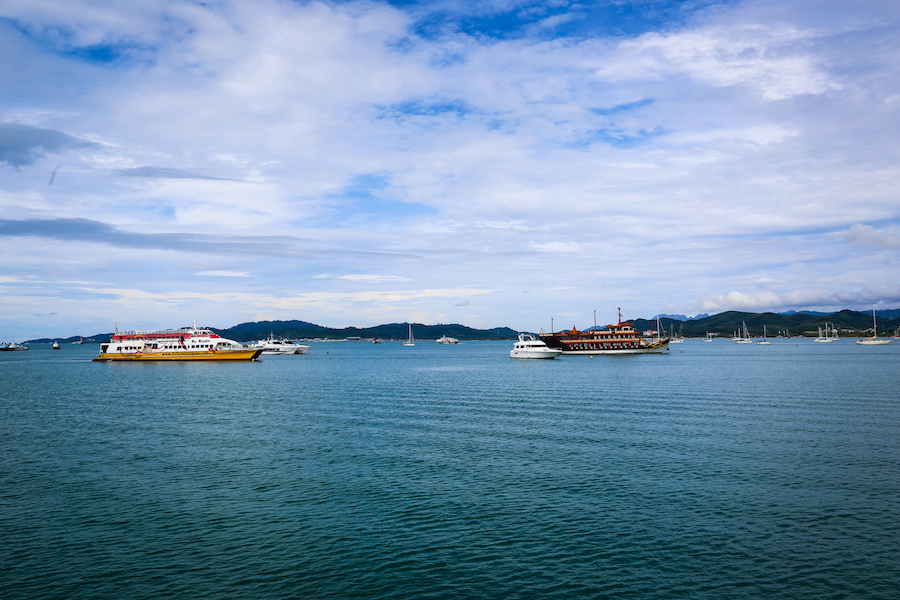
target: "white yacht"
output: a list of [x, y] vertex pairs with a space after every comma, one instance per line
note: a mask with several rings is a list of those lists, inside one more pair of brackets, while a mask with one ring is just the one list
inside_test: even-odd
[[518, 337], [519, 341], [515, 342], [513, 348], [510, 353], [510, 358], [523, 359], [553, 359], [562, 354], [562, 350], [553, 349], [549, 348], [543, 341], [538, 340], [533, 334], [519, 333]]
[[411, 328], [411, 323], [407, 326], [409, 327], [408, 336], [408, 341], [404, 342], [402, 346], [409, 347], [414, 347], [415, 345], [415, 341]]
[[273, 355], [284, 355], [305, 354], [310, 347], [306, 345], [297, 344], [287, 339], [276, 339], [271, 332], [267, 339], [258, 341], [248, 346], [251, 348], [262, 349], [262, 354]]
[[437, 339], [435, 343], [442, 344], [459, 344], [459, 339], [451, 337], [444, 335], [442, 337]]

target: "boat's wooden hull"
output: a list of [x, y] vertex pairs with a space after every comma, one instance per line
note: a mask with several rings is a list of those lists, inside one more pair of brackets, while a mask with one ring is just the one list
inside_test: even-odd
[[668, 350], [669, 341], [665, 339], [655, 343], [643, 343], [638, 347], [580, 349], [576, 350], [570, 349], [562, 349], [562, 355], [621, 355], [644, 354], [662, 353]]
[[262, 349], [245, 349], [241, 350], [221, 350], [216, 352], [202, 351], [172, 351], [121, 353], [102, 353], [93, 359], [93, 361], [100, 362], [135, 361], [219, 361], [251, 361], [257, 359], [262, 352]]

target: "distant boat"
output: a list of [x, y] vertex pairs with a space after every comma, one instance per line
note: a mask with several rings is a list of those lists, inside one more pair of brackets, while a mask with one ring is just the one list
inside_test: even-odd
[[437, 339], [436, 342], [438, 344], [459, 344], [459, 339], [451, 337], [444, 335], [442, 337]]
[[701, 341], [706, 342], [711, 342], [713, 341], [712, 334], [709, 332], [707, 332], [706, 337]]
[[25, 351], [29, 350], [28, 345], [20, 345], [14, 342], [10, 342], [6, 347], [0, 348], [0, 350], [5, 351]]
[[855, 342], [859, 345], [882, 345], [890, 343], [890, 339], [877, 339], [877, 326], [875, 313], [875, 309], [873, 307], [873, 336], [869, 338], [862, 339]]
[[[823, 334], [822, 328], [819, 328], [819, 336], [813, 341], [823, 343], [829, 343], [834, 341], [834, 339], [837, 339], [836, 335], [833, 337], [829, 336], [828, 329], [829, 324], [827, 322], [825, 325], [824, 337]], [[832, 328], [832, 333], [834, 334], [836, 333]]]
[[410, 347], [415, 346], [415, 342], [412, 331], [411, 326], [409, 323], [408, 328], [408, 341], [404, 342], [403, 345], [407, 347]]
[[60, 348], [60, 345], [58, 341], [53, 341], [52, 348], [52, 349], [57, 350], [61, 349]]
[[772, 343], [773, 342], [767, 340], [767, 334], [766, 327], [764, 324], [764, 333], [763, 340], [757, 342], [757, 345], [771, 345]]
[[82, 345], [83, 343], [83, 338], [84, 337], [80, 336], [78, 341], [75, 341], [71, 342], [72, 344], [77, 345]]
[[674, 324], [670, 324], [670, 338], [669, 343], [684, 343], [684, 338], [682, 335], [683, 326], [684, 325], [680, 326], [679, 335], [677, 336], [674, 335]]
[[742, 321], [742, 332], [740, 337], [735, 338], [736, 343], [752, 343], [752, 339], [749, 334], [749, 332], [744, 321]]

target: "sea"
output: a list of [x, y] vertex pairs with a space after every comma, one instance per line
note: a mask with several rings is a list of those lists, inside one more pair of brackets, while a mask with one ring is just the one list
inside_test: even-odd
[[98, 345], [33, 346], [28, 352], [0, 352], [0, 598], [11, 599], [631, 599], [897, 599], [900, 593], [900, 341], [866, 348], [846, 338], [826, 345], [807, 339], [776, 339], [768, 346], [689, 340], [658, 356], [563, 356], [555, 360], [511, 360], [511, 342], [477, 341], [455, 345], [345, 342], [313, 343], [303, 356], [269, 356], [247, 363], [92, 363]]

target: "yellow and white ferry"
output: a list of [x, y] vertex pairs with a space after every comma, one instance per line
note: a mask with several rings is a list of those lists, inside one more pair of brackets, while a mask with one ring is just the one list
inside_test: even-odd
[[221, 337], [207, 329], [199, 328], [195, 319], [192, 327], [179, 330], [166, 330], [154, 332], [135, 331], [121, 332], [117, 329], [108, 343], [102, 343], [99, 355], [92, 360], [101, 362], [120, 361], [227, 361], [256, 360], [263, 350], [258, 348], [245, 348], [238, 342]]

